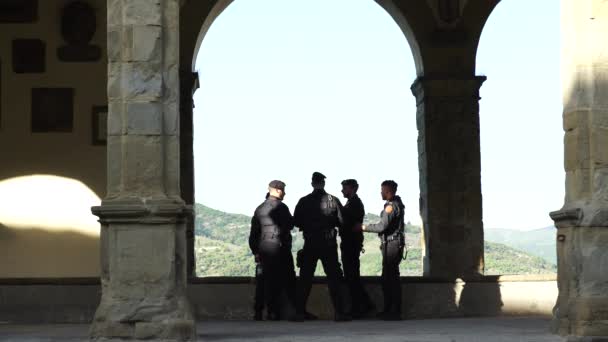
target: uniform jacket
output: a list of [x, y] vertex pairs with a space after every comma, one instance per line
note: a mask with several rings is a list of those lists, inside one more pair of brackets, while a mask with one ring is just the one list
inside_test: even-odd
[[291, 245], [292, 241], [291, 232], [293, 228], [293, 218], [287, 206], [279, 199], [270, 195], [264, 202], [257, 207], [251, 221], [251, 226], [249, 238], [249, 245], [253, 254], [258, 254], [259, 243], [263, 240], [272, 240], [282, 244], [282, 248], [287, 248], [291, 250]]
[[365, 211], [364, 206], [360, 198], [355, 194], [352, 198], [348, 199], [342, 210], [343, 224], [340, 228], [340, 236], [343, 242], [361, 244], [363, 241], [363, 232], [359, 231], [353, 231], [353, 227], [357, 224], [362, 223], [365, 215]]
[[393, 235], [404, 232], [405, 223], [404, 222], [404, 204], [399, 196], [395, 196], [392, 201], [385, 201], [384, 208], [380, 215], [381, 219], [379, 223], [367, 225], [365, 231], [377, 233], [382, 237], [383, 236], [387, 237]]
[[319, 238], [324, 234], [333, 231], [335, 227], [341, 227], [343, 223], [342, 214], [342, 206], [339, 199], [321, 189], [315, 189], [312, 193], [300, 199], [294, 211], [294, 223], [303, 233], [305, 239], [314, 239]]

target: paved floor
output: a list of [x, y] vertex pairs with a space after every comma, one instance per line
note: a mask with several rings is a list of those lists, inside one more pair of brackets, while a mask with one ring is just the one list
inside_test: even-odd
[[[455, 319], [411, 320], [398, 322], [364, 321], [337, 323], [330, 321], [322, 321], [298, 323], [284, 322], [218, 321], [200, 322], [197, 327], [199, 341], [241, 342], [248, 341], [278, 341], [282, 342], [325, 341], [331, 342], [346, 341], [350, 342], [363, 341], [383, 342], [388, 341], [411, 342], [512, 342], [560, 342], [564, 340], [548, 332], [549, 319], [541, 318], [467, 318]], [[88, 325], [9, 325], [0, 323], [0, 341], [28, 342], [73, 341], [86, 341]]]

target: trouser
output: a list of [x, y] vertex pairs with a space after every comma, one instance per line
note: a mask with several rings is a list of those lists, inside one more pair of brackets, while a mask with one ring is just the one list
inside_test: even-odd
[[256, 271], [255, 282], [256, 286], [255, 288], [254, 307], [254, 312], [262, 314], [265, 304], [264, 289], [264, 279], [263, 268], [261, 264], [256, 264]]
[[399, 266], [403, 256], [404, 248], [399, 239], [388, 241], [381, 244], [382, 256], [382, 272], [381, 279], [384, 302], [384, 312], [391, 313], [401, 313], [401, 288]]
[[353, 314], [358, 313], [362, 313], [368, 311], [373, 305], [369, 296], [363, 286], [360, 277], [360, 255], [362, 248], [361, 243], [347, 241], [343, 240], [340, 246], [341, 250], [341, 257], [345, 280], [349, 288], [350, 292], [351, 307]]
[[295, 267], [293, 257], [291, 251], [287, 251], [282, 257], [283, 267], [285, 279], [285, 289], [288, 301], [292, 308], [295, 309], [297, 300], [296, 293], [296, 278]]
[[291, 251], [281, 246], [281, 244], [272, 240], [263, 240], [260, 244], [259, 251], [261, 262], [263, 269], [263, 295], [267, 310], [278, 315], [281, 311], [281, 296], [284, 292], [290, 300], [291, 305], [295, 300], [295, 270], [293, 264], [293, 259], [291, 255]]
[[311, 290], [313, 277], [318, 261], [321, 260], [326, 277], [330, 295], [335, 313], [344, 313], [349, 311], [344, 302], [341, 291], [343, 280], [343, 276], [338, 259], [337, 249], [337, 245], [334, 239], [333, 243], [330, 241], [322, 241], [315, 243], [305, 241], [302, 262], [300, 269], [300, 283], [298, 296], [297, 311], [301, 313], [306, 312], [306, 305]]

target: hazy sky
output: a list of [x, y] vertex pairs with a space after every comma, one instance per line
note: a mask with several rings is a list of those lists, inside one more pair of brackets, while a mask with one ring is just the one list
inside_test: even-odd
[[[383, 203], [379, 194], [380, 183], [387, 178], [399, 182], [399, 192], [406, 205], [406, 220], [420, 224], [418, 209], [418, 164], [414, 98], [409, 88], [416, 77], [411, 51], [403, 34], [389, 15], [372, 0], [236, 0], [214, 22], [203, 41], [197, 61], [201, 87], [195, 94], [194, 137], [196, 201], [216, 209], [250, 215], [263, 199], [269, 180], [280, 179], [287, 183], [285, 202], [292, 210], [300, 197], [310, 192], [310, 177], [314, 170], [327, 175], [327, 191], [341, 198], [340, 181], [346, 178], [356, 178], [360, 184], [360, 194], [368, 212], [379, 213]], [[552, 224], [547, 212], [558, 209], [563, 205], [564, 184], [560, 80], [559, 75], [559, 2], [554, 0], [505, 0], [500, 3], [488, 21], [479, 45], [477, 74], [489, 77], [481, 89], [480, 112], [481, 134], [482, 184], [485, 228], [536, 229]]]

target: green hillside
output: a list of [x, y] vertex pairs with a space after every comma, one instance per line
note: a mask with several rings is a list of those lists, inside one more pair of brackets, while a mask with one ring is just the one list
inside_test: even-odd
[[[245, 215], [231, 214], [211, 209], [200, 204], [196, 204], [195, 230], [196, 238], [195, 242], [196, 270], [198, 276], [250, 276], [254, 274], [255, 266], [247, 244], [251, 218]], [[538, 257], [502, 244], [486, 241], [485, 250], [486, 274], [534, 274], [555, 273], [556, 269], [554, 265]], [[408, 224], [406, 228], [406, 238], [408, 249], [408, 259], [400, 264], [401, 275], [422, 275], [421, 227]], [[366, 234], [364, 245], [365, 252], [361, 257], [361, 275], [381, 275], [381, 256], [379, 248], [379, 238], [374, 234]], [[301, 234], [294, 229], [294, 242], [293, 253], [302, 247], [303, 241]], [[365, 223], [378, 221], [379, 217], [373, 214], [366, 214]], [[320, 262], [317, 269], [318, 276], [323, 274]]]
[[497, 229], [495, 228], [485, 229], [484, 234], [486, 240], [507, 245], [512, 247], [540, 257], [553, 264], [556, 264], [556, 230], [554, 226], [550, 226], [533, 230], [523, 231], [507, 229]]

